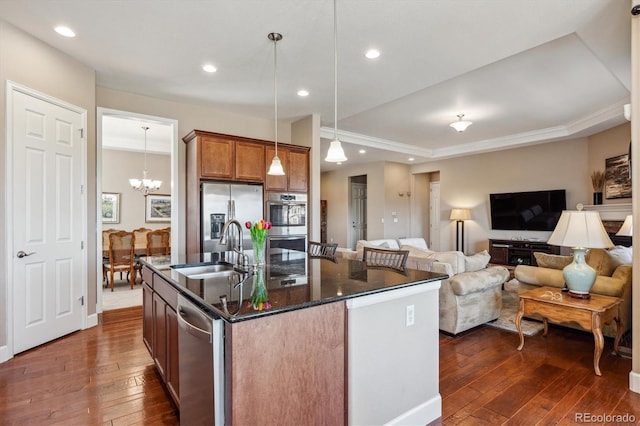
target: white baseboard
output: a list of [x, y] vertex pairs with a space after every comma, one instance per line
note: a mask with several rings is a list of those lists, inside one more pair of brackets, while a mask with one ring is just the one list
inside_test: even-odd
[[630, 390], [636, 393], [640, 393], [640, 373], [633, 371], [632, 370], [629, 374], [629, 384]]
[[97, 314], [92, 314], [87, 316], [85, 329], [93, 327], [98, 325], [98, 314], [96, 313]]
[[442, 416], [442, 401], [439, 392], [436, 396], [404, 413], [388, 422], [384, 425], [425, 425], [430, 423]]
[[3, 345], [5, 346], [0, 346], [0, 363], [4, 362], [12, 358], [14, 356], [13, 355], [10, 351], [8, 345]]

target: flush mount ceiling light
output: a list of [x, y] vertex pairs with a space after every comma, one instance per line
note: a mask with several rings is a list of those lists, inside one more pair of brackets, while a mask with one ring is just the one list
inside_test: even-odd
[[302, 89], [297, 92], [297, 94], [298, 96], [303, 97], [307, 97], [309, 94], [310, 93], [306, 90]]
[[370, 49], [365, 53], [365, 57], [369, 59], [375, 59], [379, 57], [380, 55], [380, 51], [376, 49]]
[[337, 13], [336, 0], [334, 0], [334, 140], [331, 142], [325, 161], [339, 163], [347, 160], [343, 149], [337, 135], [337, 109], [338, 79], [337, 34]]
[[457, 132], [464, 132], [472, 123], [471, 121], [463, 120], [464, 114], [458, 114], [457, 117], [458, 117], [458, 121], [456, 121], [450, 124], [450, 127], [454, 128]]
[[277, 89], [277, 42], [282, 40], [283, 36], [278, 33], [269, 33], [268, 36], [269, 40], [273, 41], [274, 51], [274, 101], [275, 123], [275, 154], [267, 174], [279, 176], [285, 175], [281, 161], [278, 156], [278, 118]]
[[70, 28], [66, 26], [58, 26], [53, 29], [57, 32], [57, 33], [65, 37], [67, 37], [71, 38], [76, 36], [75, 32]]
[[162, 181], [149, 179], [147, 177], [147, 132], [149, 129], [149, 127], [144, 126], [141, 128], [145, 131], [144, 142], [144, 165], [143, 176], [141, 180], [136, 178], [129, 179], [130, 185], [136, 190], [142, 192], [145, 196], [150, 193], [158, 191], [161, 187]]
[[202, 67], [203, 70], [208, 73], [213, 73], [217, 72], [217, 68], [214, 65], [210, 64], [204, 64]]

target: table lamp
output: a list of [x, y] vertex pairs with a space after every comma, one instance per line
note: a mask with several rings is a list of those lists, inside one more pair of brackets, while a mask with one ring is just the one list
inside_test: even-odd
[[[459, 247], [462, 247], [462, 251], [464, 251], [464, 220], [470, 220], [470, 210], [466, 208], [453, 208], [451, 211], [450, 220], [456, 220], [456, 251], [461, 251]], [[460, 227], [461, 229], [461, 242], [459, 237], [460, 233]]]
[[557, 224], [547, 244], [573, 248], [574, 261], [563, 269], [563, 275], [571, 297], [586, 299], [590, 298], [589, 292], [596, 279], [596, 271], [585, 262], [585, 254], [588, 248], [610, 248], [614, 246], [604, 228], [598, 211], [563, 211]]
[[627, 215], [621, 227], [616, 234], [618, 236], [633, 236], [633, 226], [632, 215]]

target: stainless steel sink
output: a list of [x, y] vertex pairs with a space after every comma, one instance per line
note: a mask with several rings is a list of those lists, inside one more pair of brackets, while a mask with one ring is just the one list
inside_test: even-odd
[[222, 263], [213, 264], [179, 267], [172, 267], [177, 272], [191, 279], [204, 279], [208, 278], [229, 276], [235, 274], [239, 274], [239, 272], [234, 269], [234, 265]]

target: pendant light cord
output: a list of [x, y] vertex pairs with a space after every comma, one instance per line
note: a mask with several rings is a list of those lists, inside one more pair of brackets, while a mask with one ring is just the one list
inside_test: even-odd
[[338, 58], [337, 51], [338, 47], [337, 42], [337, 0], [334, 0], [334, 140], [338, 140], [337, 131], [337, 108], [338, 86]]
[[278, 39], [274, 37], [274, 86], [274, 101], [275, 121], [274, 119], [275, 125], [275, 156], [278, 157], [278, 105], [277, 98], [278, 94], [277, 85], [277, 47], [276, 47]]
[[144, 126], [141, 128], [143, 129], [145, 133], [144, 140], [144, 163], [143, 178], [145, 178], [146, 180], [147, 166], [147, 132], [149, 128], [150, 127]]

